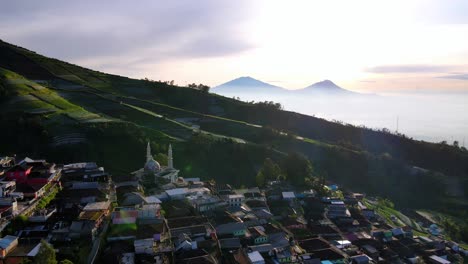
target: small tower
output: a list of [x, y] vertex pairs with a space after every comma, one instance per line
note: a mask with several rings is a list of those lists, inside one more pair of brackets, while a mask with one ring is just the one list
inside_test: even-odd
[[147, 162], [152, 159], [151, 150], [150, 143], [148, 140], [147, 146], [146, 161]]
[[174, 168], [173, 165], [173, 158], [172, 147], [170, 143], [168, 151], [168, 168], [172, 169]]

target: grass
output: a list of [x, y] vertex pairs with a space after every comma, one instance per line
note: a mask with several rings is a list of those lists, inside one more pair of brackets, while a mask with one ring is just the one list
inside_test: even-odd
[[16, 94], [11, 103], [6, 106], [4, 110], [8, 112], [23, 112], [39, 114], [46, 116], [50, 119], [53, 119], [59, 115], [63, 114], [74, 120], [81, 122], [100, 121], [105, 122], [112, 121], [97, 114], [88, 111], [77, 105], [70, 102], [61, 96], [56, 92], [48, 88], [26, 79], [20, 75], [10, 71], [0, 68], [0, 82]]
[[125, 236], [132, 236], [136, 235], [137, 229], [137, 224], [135, 223], [130, 223], [128, 224], [124, 224], [112, 225], [109, 232], [108, 237]]
[[[379, 205], [375, 205], [368, 202], [364, 199], [364, 205], [371, 209], [374, 209], [376, 213], [383, 217], [387, 223], [392, 226], [402, 227], [403, 226], [410, 226], [415, 234], [422, 235], [427, 235], [426, 231], [418, 224], [416, 222], [395, 209], [387, 206]], [[393, 215], [397, 220], [396, 222], [391, 219]]]

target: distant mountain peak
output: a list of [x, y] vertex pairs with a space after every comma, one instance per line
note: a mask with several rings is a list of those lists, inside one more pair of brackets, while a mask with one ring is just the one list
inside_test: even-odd
[[349, 94], [354, 93], [350, 91], [340, 87], [330, 80], [326, 79], [325, 80], [315, 83], [303, 89], [302, 90], [302, 91], [313, 92], [319, 92], [324, 94], [327, 93], [338, 93]]
[[280, 87], [261, 81], [249, 76], [244, 76], [232, 80], [222, 84], [213, 88], [213, 91], [216, 91], [218, 93], [229, 92], [227, 93], [238, 92], [264, 92], [262, 93], [269, 92], [277, 92], [284, 91], [284, 89]]
[[330, 88], [339, 89], [343, 89], [330, 80], [327, 79], [320, 82], [318, 82], [307, 87], [308, 88]]
[[242, 76], [244, 77], [240, 77], [227, 82], [219, 86], [226, 86], [224, 85], [235, 86], [274, 86], [249, 76]]

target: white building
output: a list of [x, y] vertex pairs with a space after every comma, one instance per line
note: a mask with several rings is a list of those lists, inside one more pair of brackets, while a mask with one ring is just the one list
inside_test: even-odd
[[292, 200], [296, 198], [295, 193], [293, 192], [282, 192], [282, 196], [284, 200]]
[[264, 264], [265, 262], [264, 258], [261, 255], [258, 251], [253, 251], [255, 252], [248, 253], [248, 257], [251, 263], [254, 264]]
[[245, 199], [244, 195], [242, 194], [236, 194], [232, 195], [228, 195], [227, 197], [227, 201], [229, 205], [229, 206], [234, 207], [240, 207], [244, 201]]
[[197, 194], [188, 196], [187, 198], [189, 202], [197, 211], [201, 213], [216, 209], [217, 208], [226, 205], [226, 203], [220, 200], [218, 197], [207, 194], [199, 193]]
[[143, 168], [139, 170], [131, 173], [135, 175], [141, 180], [145, 174], [150, 174], [155, 176], [155, 182], [157, 182], [159, 178], [163, 178], [168, 180], [172, 183], [176, 182], [178, 178], [178, 172], [173, 166], [173, 160], [172, 147], [173, 146], [169, 145], [168, 152], [168, 162], [167, 166], [161, 166], [153, 157], [151, 151], [150, 143], [148, 142], [147, 146], [146, 157], [146, 162]]

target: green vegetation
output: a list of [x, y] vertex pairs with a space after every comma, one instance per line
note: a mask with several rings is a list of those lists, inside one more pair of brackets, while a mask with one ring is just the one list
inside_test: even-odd
[[58, 263], [61, 264], [73, 264], [73, 262], [67, 259], [63, 259], [65, 260], [62, 260]]
[[364, 203], [369, 209], [374, 209], [376, 213], [383, 217], [389, 225], [394, 226], [402, 227], [403, 226], [410, 226], [415, 233], [422, 235], [427, 235], [427, 233], [421, 226], [411, 219], [395, 209], [393, 202], [388, 199], [378, 198], [377, 201], [372, 203], [364, 199]]
[[260, 187], [263, 187], [267, 181], [271, 181], [278, 180], [282, 177], [282, 173], [280, 167], [269, 158], [266, 158], [261, 169], [259, 171], [256, 176], [256, 185]]
[[54, 248], [44, 240], [41, 240], [40, 244], [41, 244], [40, 248], [37, 254], [34, 259], [34, 263], [41, 264], [57, 264], [57, 262]]
[[18, 230], [23, 230], [28, 224], [28, 217], [23, 215], [18, 215], [10, 221], [10, 222], [3, 231], [2, 234], [2, 236], [9, 235], [14, 235], [14, 233]]
[[58, 187], [55, 187], [46, 194], [46, 196], [42, 197], [38, 203], [36, 207], [36, 209], [44, 209], [55, 197], [58, 192]]
[[[214, 179], [218, 182], [249, 186], [258, 182], [263, 183], [270, 177], [258, 172], [267, 158], [280, 165], [283, 175], [297, 186], [319, 186], [325, 179], [335, 181], [346, 188], [376, 196], [388, 197], [399, 207], [422, 208], [437, 210], [459, 217], [465, 212], [468, 198], [466, 192], [454, 198], [448, 195], [449, 187], [454, 184], [464, 190], [468, 189], [468, 152], [457, 145], [435, 144], [413, 140], [401, 135], [354, 126], [281, 110], [281, 106], [271, 102], [247, 103], [208, 93], [194, 85], [189, 88], [176, 86], [173, 82], [138, 80], [102, 73], [43, 56], [19, 47], [0, 41], [0, 67], [8, 70], [0, 70], [0, 122], [9, 126], [0, 132], [1, 137], [10, 139], [2, 145], [4, 154], [13, 154], [43, 157], [58, 162], [93, 160], [106, 167], [115, 178], [140, 168], [144, 162], [144, 145], [149, 139], [154, 145], [155, 152], [167, 153], [167, 143], [172, 142], [174, 147], [175, 166], [181, 170], [181, 176]], [[54, 138], [66, 136], [73, 133], [83, 134], [85, 141], [78, 144], [53, 146]], [[193, 128], [192, 124], [199, 126], [200, 132]], [[293, 159], [284, 163], [285, 156]]]
[[137, 225], [134, 223], [130, 223], [128, 224], [124, 224], [112, 225], [110, 231], [108, 235], [108, 237], [113, 237], [120, 236], [124, 237], [125, 236], [129, 236], [136, 235], [137, 229]]

